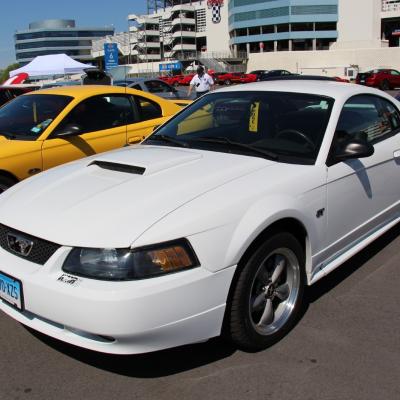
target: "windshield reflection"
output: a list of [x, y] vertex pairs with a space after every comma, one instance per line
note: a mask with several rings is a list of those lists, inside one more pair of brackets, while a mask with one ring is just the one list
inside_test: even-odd
[[194, 148], [264, 157], [286, 162], [309, 164], [315, 163], [330, 116], [334, 101], [330, 97], [299, 93], [258, 91], [250, 92], [229, 92], [215, 92], [204, 96], [177, 115], [146, 140], [144, 144], [179, 145]]
[[57, 95], [32, 94], [20, 96], [9, 102], [0, 109], [0, 135], [3, 135], [10, 139], [36, 140], [41, 134], [71, 101], [73, 97]]

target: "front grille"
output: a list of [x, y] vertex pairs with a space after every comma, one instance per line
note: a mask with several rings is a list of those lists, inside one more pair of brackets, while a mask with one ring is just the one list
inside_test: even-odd
[[[1, 224], [0, 225], [0, 246], [5, 250], [19, 257], [29, 261], [37, 264], [44, 265], [48, 260], [55, 252], [55, 251], [62, 246], [33, 236], [32, 236], [19, 231]], [[28, 256], [25, 256], [14, 251], [9, 248], [7, 237], [7, 233], [15, 234], [27, 239], [33, 242], [32, 248]]]

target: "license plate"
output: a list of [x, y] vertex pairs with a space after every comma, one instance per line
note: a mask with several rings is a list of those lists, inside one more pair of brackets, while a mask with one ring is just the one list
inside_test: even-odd
[[363, 83], [361, 84], [365, 83], [365, 80], [360, 80], [360, 83]]
[[0, 298], [22, 311], [23, 305], [23, 300], [22, 283], [18, 280], [6, 274], [0, 272]]

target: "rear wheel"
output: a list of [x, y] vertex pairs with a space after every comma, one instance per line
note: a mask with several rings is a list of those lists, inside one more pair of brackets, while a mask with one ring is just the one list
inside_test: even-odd
[[304, 251], [295, 237], [287, 233], [279, 233], [270, 238], [256, 250], [254, 254], [244, 266], [233, 289], [231, 305], [228, 311], [228, 332], [231, 339], [239, 348], [252, 351], [268, 347], [282, 338], [293, 326], [301, 314], [305, 282], [304, 261]]
[[390, 85], [389, 81], [385, 79], [385, 80], [382, 81], [380, 85], [380, 89], [383, 90], [390, 90]]
[[224, 81], [225, 85], [231, 85], [232, 81], [231, 83], [231, 80], [228, 79]]
[[14, 180], [6, 176], [0, 176], [0, 194], [4, 192], [4, 191], [8, 189], [16, 183]]

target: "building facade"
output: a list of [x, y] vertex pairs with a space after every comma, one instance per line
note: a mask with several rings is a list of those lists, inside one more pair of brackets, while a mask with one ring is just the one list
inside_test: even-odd
[[[247, 71], [258, 69], [287, 69], [293, 72], [320, 74], [352, 78], [356, 72], [379, 67], [400, 68], [400, 0], [202, 0], [159, 1], [159, 7], [153, 7], [151, 13], [140, 17], [131, 14], [128, 19], [136, 24], [124, 39], [125, 46], [119, 45], [120, 49], [130, 54], [131, 64], [137, 63], [137, 71], [156, 71], [161, 61], [195, 59], [210, 68], [227, 70], [233, 63], [226, 62], [229, 57], [238, 63], [233, 66], [247, 65]], [[101, 56], [102, 45], [98, 45], [97, 56]], [[119, 37], [107, 38], [108, 41], [118, 41]]]
[[[206, 1], [202, 0], [194, 0], [190, 1], [169, 1], [167, 7], [163, 8], [159, 8], [151, 14], [143, 16], [129, 15], [128, 19], [133, 26], [130, 27], [131, 38], [132, 54], [142, 61], [148, 60], [157, 61], [164, 59], [186, 58], [189, 55], [206, 49]], [[159, 46], [156, 50], [156, 42]]]
[[337, 40], [338, 34], [337, 30], [338, 14], [338, 0], [229, 0], [229, 23], [230, 45], [236, 50], [245, 51], [249, 53], [281, 51], [325, 50], [329, 48], [331, 44]]
[[92, 44], [93, 40], [109, 35], [113, 35], [114, 31], [112, 27], [85, 28], [77, 27], [74, 20], [60, 20], [48, 20], [31, 23], [28, 29], [15, 32], [15, 49], [17, 62], [23, 65], [30, 62], [37, 56], [64, 53], [73, 58], [79, 61], [86, 62], [93, 59], [91, 54]]
[[400, 0], [382, 0], [382, 10], [381, 14], [382, 24], [382, 37], [388, 41], [389, 47], [400, 47]]

